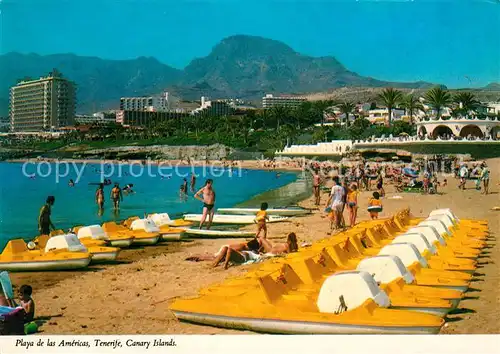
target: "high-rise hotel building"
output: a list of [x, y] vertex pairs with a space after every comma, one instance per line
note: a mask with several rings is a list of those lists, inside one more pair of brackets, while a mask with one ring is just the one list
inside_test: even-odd
[[34, 132], [39, 131], [46, 131], [61, 127], [74, 125], [75, 119], [76, 95], [76, 88], [74, 83], [65, 78], [54, 69], [48, 76], [35, 80], [28, 80], [20, 81], [17, 85], [12, 87], [10, 91], [10, 114], [11, 130], [15, 132], [26, 131]]

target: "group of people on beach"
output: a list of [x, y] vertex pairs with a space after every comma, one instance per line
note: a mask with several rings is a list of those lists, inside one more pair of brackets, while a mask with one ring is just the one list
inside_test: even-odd
[[[353, 227], [356, 223], [358, 211], [358, 197], [360, 194], [360, 185], [363, 185], [363, 178], [361, 174], [354, 173], [346, 176], [342, 179], [337, 175], [332, 178], [333, 185], [330, 191], [325, 210], [328, 214], [331, 230], [342, 229], [346, 227], [344, 212], [347, 207], [349, 214], [349, 226]], [[378, 214], [382, 209], [381, 197], [385, 196], [385, 191], [383, 187], [383, 178], [379, 171], [377, 179], [377, 191], [373, 192], [372, 196], [368, 202], [368, 208], [371, 219], [378, 219]], [[318, 170], [314, 170], [313, 175], [313, 193], [315, 201], [315, 205], [319, 207], [321, 200], [321, 187], [323, 183], [323, 179], [320, 175]], [[349, 178], [349, 176], [354, 176], [354, 178]], [[370, 188], [365, 186], [368, 190]]]
[[459, 189], [464, 190], [466, 189], [466, 183], [468, 179], [475, 180], [475, 189], [481, 190], [481, 184], [482, 182], [483, 188], [481, 193], [487, 195], [489, 192], [489, 186], [490, 172], [488, 167], [485, 162], [478, 164], [473, 164], [472, 168], [468, 167], [465, 163], [457, 164], [455, 167], [455, 174], [456, 178], [459, 178], [460, 182], [458, 186]]
[[[357, 182], [353, 182], [349, 183], [347, 179], [340, 180], [339, 176], [335, 176], [333, 179], [333, 186], [331, 189], [325, 210], [328, 212], [328, 216], [330, 220], [330, 228], [332, 231], [336, 230], [345, 229], [347, 226], [344, 216], [344, 212], [347, 207], [349, 214], [349, 227], [353, 227], [356, 223], [357, 216], [359, 207], [358, 202], [358, 197], [360, 193]], [[373, 192], [372, 196], [368, 201], [368, 209], [371, 219], [377, 219], [379, 214], [382, 210], [382, 203], [380, 199], [383, 192], [381, 184], [378, 191]]]
[[[197, 261], [213, 261], [213, 267], [223, 264], [224, 269], [228, 268], [230, 264], [242, 264], [249, 262], [257, 261], [265, 257], [271, 257], [298, 251], [298, 243], [296, 233], [289, 234], [285, 243], [278, 243], [272, 244], [267, 238], [267, 221], [270, 219], [267, 213], [268, 203], [264, 202], [257, 213], [254, 221], [257, 225], [257, 229], [255, 237], [249, 241], [232, 244], [228, 244], [221, 247], [218, 252], [213, 255], [209, 254], [188, 257], [186, 260]], [[200, 223], [200, 229], [203, 224], [207, 210], [204, 202], [204, 212], [203, 217]]]

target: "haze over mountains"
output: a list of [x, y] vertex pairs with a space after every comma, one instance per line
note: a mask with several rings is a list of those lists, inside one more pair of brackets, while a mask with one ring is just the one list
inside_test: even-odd
[[106, 60], [95, 57], [78, 56], [73, 54], [62, 54], [46, 55], [10, 53], [0, 56], [0, 115], [6, 115], [8, 111], [9, 88], [19, 80], [26, 77], [37, 78], [47, 74], [55, 67], [66, 77], [77, 83], [78, 113], [89, 113], [103, 109], [118, 108], [120, 96], [137, 96], [153, 94], [166, 90], [183, 99], [191, 100], [198, 99], [203, 95], [213, 98], [236, 97], [246, 99], [259, 99], [264, 93], [304, 93], [324, 91], [329, 89], [347, 86], [419, 88], [427, 88], [434, 85], [426, 82], [400, 83], [383, 81], [361, 76], [349, 70], [333, 57], [309, 57], [296, 52], [284, 43], [266, 38], [242, 35], [236, 35], [224, 39], [216, 45], [208, 56], [195, 59], [183, 70], [178, 70], [149, 57], [141, 57], [131, 60]]

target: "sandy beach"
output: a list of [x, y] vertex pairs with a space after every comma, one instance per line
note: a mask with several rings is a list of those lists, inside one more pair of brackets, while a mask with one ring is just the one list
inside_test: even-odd
[[[38, 318], [46, 321], [40, 329], [41, 334], [130, 334], [191, 333], [206, 334], [243, 332], [189, 324], [178, 322], [168, 308], [170, 302], [177, 297], [194, 296], [203, 287], [245, 272], [249, 266], [230, 267], [227, 271], [220, 267], [212, 269], [209, 262], [192, 262], [184, 260], [191, 255], [208, 252], [213, 253], [225, 244], [240, 240], [199, 240], [187, 242], [165, 243], [150, 247], [122, 250], [116, 264], [92, 266], [80, 272], [20, 273], [11, 275], [14, 284], [18, 286], [25, 283], [33, 285]], [[425, 216], [435, 208], [451, 208], [460, 218], [487, 219], [492, 237], [497, 237], [500, 227], [499, 211], [490, 210], [496, 206], [500, 206], [499, 184], [500, 158], [487, 160], [491, 171], [490, 194], [486, 196], [474, 189], [473, 182], [468, 182], [467, 191], [457, 189], [458, 181], [448, 176], [448, 186], [440, 189], [440, 195], [424, 195], [408, 193], [395, 193], [391, 184], [387, 186], [382, 217], [389, 217], [402, 208], [410, 206], [413, 216]], [[450, 315], [442, 333], [500, 333], [500, 278], [498, 264], [500, 260], [500, 250], [496, 241], [491, 241], [484, 257], [480, 258], [480, 266], [472, 287], [454, 315]], [[300, 244], [325, 238], [330, 226], [323, 211], [328, 195], [323, 194], [321, 207], [308, 216], [292, 218], [290, 222], [270, 224], [268, 236], [273, 243], [283, 241], [289, 232], [296, 232]], [[360, 203], [359, 220], [366, 220], [368, 216], [366, 209], [370, 192], [362, 192], [359, 198]], [[302, 207], [315, 208], [311, 197], [299, 203]], [[244, 166], [246, 168], [261, 168], [258, 161]], [[395, 195], [400, 195], [403, 199], [390, 199]]]

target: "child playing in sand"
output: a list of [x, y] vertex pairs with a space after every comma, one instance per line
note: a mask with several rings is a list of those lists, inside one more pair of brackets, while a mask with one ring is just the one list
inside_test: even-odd
[[349, 191], [347, 195], [347, 206], [349, 211], [350, 219], [349, 217], [350, 223], [350, 227], [354, 226], [356, 222], [358, 205], [358, 198], [359, 192], [357, 188], [357, 185], [353, 183], [350, 187]]
[[382, 203], [380, 199], [380, 195], [378, 192], [374, 192], [372, 197], [369, 201], [368, 206], [368, 210], [370, 214], [371, 219], [378, 219], [378, 215], [381, 210], [382, 212]]
[[260, 237], [259, 236], [262, 230], [263, 232], [263, 238], [266, 239], [267, 235], [267, 228], [266, 223], [269, 219], [268, 214], [267, 216], [268, 203], [265, 202], [261, 204], [261, 209], [257, 212], [255, 220], [258, 226], [257, 229], [256, 237]]
[[33, 321], [35, 312], [35, 305], [34, 301], [31, 296], [32, 294], [32, 287], [29, 285], [22, 285], [19, 290], [20, 303], [26, 313], [25, 318], [25, 322], [29, 322]]

